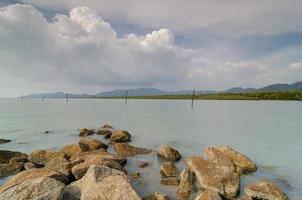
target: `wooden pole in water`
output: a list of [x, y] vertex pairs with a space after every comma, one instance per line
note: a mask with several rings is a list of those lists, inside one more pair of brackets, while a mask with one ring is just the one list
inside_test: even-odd
[[127, 104], [127, 103], [128, 89], [127, 91], [126, 89], [125, 96], [125, 104]]
[[24, 97], [24, 96], [22, 94], [21, 99], [22, 102]]
[[66, 101], [68, 104], [68, 93], [66, 93]]
[[192, 97], [191, 106], [193, 109], [193, 105], [195, 93], [195, 87], [192, 93]]
[[43, 95], [41, 99], [41, 101], [45, 101], [44, 100], [46, 96], [47, 95]]

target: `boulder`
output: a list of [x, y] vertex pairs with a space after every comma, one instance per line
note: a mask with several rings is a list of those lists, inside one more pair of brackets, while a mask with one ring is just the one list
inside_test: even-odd
[[138, 167], [141, 168], [145, 168], [149, 166], [149, 163], [147, 162], [142, 161], [138, 163]]
[[0, 194], [13, 187], [21, 184], [26, 181], [32, 180], [37, 178], [46, 177], [53, 178], [64, 183], [68, 183], [69, 181], [67, 177], [60, 173], [46, 168], [33, 168], [19, 173], [13, 177], [4, 184], [0, 186]]
[[131, 136], [129, 132], [125, 130], [117, 130], [113, 132], [110, 138], [110, 142], [112, 143], [116, 142], [119, 143], [123, 143], [130, 142], [131, 140]]
[[141, 199], [145, 200], [171, 200], [169, 196], [168, 196], [163, 193], [159, 192], [154, 192], [156, 193], [146, 195], [146, 196]]
[[125, 157], [118, 155], [114, 155], [109, 153], [102, 149], [93, 151], [87, 152], [85, 152], [78, 154], [73, 155], [69, 160], [72, 161], [79, 159], [85, 160], [83, 161], [89, 160], [93, 158], [97, 158], [105, 160], [112, 160], [119, 163], [119, 164], [124, 165], [126, 163], [127, 159]]
[[158, 155], [166, 160], [171, 161], [177, 161], [181, 159], [181, 154], [175, 149], [167, 145], [163, 145], [158, 148]]
[[113, 129], [113, 127], [111, 125], [107, 124], [104, 125], [100, 128], [105, 129]]
[[62, 157], [66, 158], [67, 157], [65, 153], [61, 152], [48, 151], [44, 150], [38, 150], [33, 152], [32, 152], [29, 157], [29, 161], [35, 163], [35, 164], [44, 165], [51, 160], [56, 158], [58, 157]]
[[31, 162], [27, 162], [23, 164], [25, 165], [24, 166], [25, 170], [28, 170], [34, 168], [41, 168], [41, 166]]
[[89, 136], [94, 134], [96, 132], [92, 129], [87, 129], [85, 128], [81, 130], [79, 134], [80, 137], [84, 137]]
[[0, 144], [11, 142], [11, 140], [9, 139], [0, 139]]
[[62, 148], [60, 152], [64, 153], [65, 154], [69, 157], [71, 157], [73, 155], [78, 154], [83, 152], [79, 144], [69, 144], [71, 145], [67, 145]]
[[252, 183], [246, 186], [244, 190], [245, 194], [250, 197], [257, 199], [270, 200], [288, 200], [287, 196], [286, 196], [276, 184], [270, 181], [266, 180], [261, 180], [254, 183]]
[[160, 170], [160, 174], [164, 177], [175, 177], [179, 176], [179, 171], [176, 166], [175, 163], [174, 163], [170, 161], [171, 162], [166, 162], [162, 164], [161, 163]]
[[24, 163], [28, 162], [28, 157], [14, 157], [10, 159], [9, 163], [16, 163], [17, 162]]
[[71, 171], [73, 175], [74, 175], [76, 179], [79, 179], [84, 176], [91, 165], [101, 165], [121, 171], [125, 173], [127, 173], [127, 172], [119, 163], [112, 160], [103, 159], [102, 157], [88, 157], [90, 158], [86, 158], [85, 161], [72, 167]]
[[2, 178], [8, 176], [13, 175], [22, 171], [25, 168], [23, 167], [24, 163], [22, 162], [11, 162], [13, 163], [8, 163], [0, 164], [0, 178]]
[[152, 150], [144, 148], [139, 147], [135, 147], [129, 144], [123, 143], [116, 143], [112, 145], [116, 153], [123, 156], [129, 157], [141, 154], [148, 154], [152, 152]]
[[239, 199], [242, 200], [253, 200], [252, 197], [247, 196], [243, 196]]
[[178, 200], [187, 200], [191, 195], [194, 191], [194, 177], [192, 173], [186, 168], [181, 174], [181, 179], [179, 185], [178, 184], [176, 195]]
[[208, 161], [220, 166], [223, 170], [227, 171], [234, 172], [236, 171], [235, 167], [232, 161], [224, 154], [216, 148], [212, 147], [209, 147], [205, 148], [205, 153]]
[[129, 182], [127, 177], [124, 173], [114, 169], [109, 168], [104, 166], [93, 165], [89, 167], [89, 168], [85, 176], [67, 186], [63, 191], [62, 195], [62, 199], [67, 200], [75, 200], [79, 199], [84, 200], [98, 199], [105, 200], [140, 200], [140, 198], [136, 192], [132, 187]]
[[59, 172], [68, 177], [71, 175], [71, 170], [73, 166], [78, 164], [84, 161], [82, 160], [77, 160], [70, 162], [65, 158], [63, 157], [58, 157], [46, 163], [45, 168], [46, 168]]
[[79, 141], [79, 145], [83, 152], [88, 151], [92, 151], [100, 149], [107, 149], [108, 147], [109, 146], [99, 140], [91, 138], [86, 138], [88, 139], [83, 139]]
[[167, 178], [162, 178], [160, 182], [161, 184], [165, 185], [178, 186], [180, 181], [178, 178], [173, 177], [169, 177]]
[[110, 135], [111, 137], [112, 131], [111, 130], [105, 129], [101, 129], [97, 131], [96, 134], [99, 135], [105, 135], [103, 136]]
[[211, 189], [216, 192], [222, 195], [226, 198], [234, 198], [238, 196], [238, 194], [240, 183], [240, 175], [234, 172], [229, 170], [225, 170], [224, 166], [221, 166], [214, 163], [208, 161], [198, 156], [193, 156], [195, 157], [188, 158], [185, 162], [187, 168], [194, 173], [196, 178], [197, 182], [201, 188], [206, 189]]
[[216, 148], [220, 151], [230, 159], [234, 164], [236, 168], [236, 172], [240, 173], [241, 174], [247, 173], [254, 172], [258, 169], [257, 168], [254, 162], [244, 155], [236, 151], [230, 147], [226, 145], [222, 145], [224, 146], [220, 146]]
[[12, 158], [17, 157], [27, 157], [27, 154], [19, 152], [12, 151], [0, 150], [0, 164], [3, 163], [8, 163]]
[[60, 198], [61, 193], [65, 186], [65, 184], [55, 179], [47, 177], [40, 177], [38, 178], [24, 181], [23, 183], [16, 185], [8, 189], [2, 193], [0, 195], [0, 199], [3, 200], [10, 199], [21, 200], [25, 199], [44, 200], [56, 200]]
[[222, 200], [219, 194], [210, 189], [206, 189], [206, 190], [202, 192], [202, 193], [197, 196], [195, 200]]

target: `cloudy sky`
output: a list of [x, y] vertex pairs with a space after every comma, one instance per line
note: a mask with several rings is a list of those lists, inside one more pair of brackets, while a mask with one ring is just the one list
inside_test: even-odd
[[14, 96], [39, 92], [64, 91], [78, 93], [86, 92], [91, 93], [120, 88], [156, 87], [167, 90], [179, 90], [196, 88], [201, 90], [214, 89], [219, 90], [237, 86], [248, 87], [259, 87], [274, 83], [290, 83], [302, 80], [302, 0], [191, 0], [126, 0], [122, 1], [112, 0], [20, 0], [0, 0], [0, 96]]

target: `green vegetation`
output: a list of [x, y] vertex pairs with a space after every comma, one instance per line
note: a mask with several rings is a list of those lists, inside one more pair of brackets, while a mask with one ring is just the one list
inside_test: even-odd
[[[292, 91], [288, 92], [262, 92], [240, 93], [226, 93], [204, 94], [199, 94], [194, 96], [194, 99], [207, 100], [291, 100], [302, 101], [302, 91]], [[149, 96], [128, 96], [128, 99], [181, 99], [192, 99], [192, 95], [188, 94], [186, 95], [171, 95]], [[114, 96], [112, 97], [99, 97], [97, 98], [116, 99], [122, 99], [125, 97], [121, 96]]]

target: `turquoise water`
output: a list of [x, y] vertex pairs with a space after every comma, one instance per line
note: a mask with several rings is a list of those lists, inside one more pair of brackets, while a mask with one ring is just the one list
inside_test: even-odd
[[[64, 99], [47, 99], [43, 102], [38, 99], [25, 99], [21, 101], [17, 99], [0, 99], [0, 138], [12, 139], [12, 143], [0, 144], [0, 149], [15, 150], [29, 153], [37, 149], [58, 149], [64, 145], [79, 141], [78, 128], [98, 128], [107, 122], [115, 127], [128, 130], [133, 136], [132, 144], [154, 149], [161, 144], [169, 144], [177, 148], [185, 157], [193, 155], [203, 155], [203, 149], [207, 146], [213, 146], [223, 144], [227, 144], [247, 155], [260, 167], [255, 174], [242, 177], [242, 185], [261, 178], [268, 178], [276, 182], [287, 194], [293, 200], [302, 200], [302, 102], [289, 101], [195, 101], [193, 110], [190, 101], [184, 100], [129, 100], [127, 105], [121, 100], [79, 99], [71, 99], [68, 104]], [[129, 163], [126, 167], [128, 171], [139, 171], [142, 175], [141, 179], [132, 183], [141, 195], [149, 192], [162, 191], [172, 195], [176, 192], [174, 187], [160, 185], [159, 162], [155, 154], [140, 156], [129, 159]], [[143, 169], [138, 169], [134, 166], [138, 160], [146, 160], [151, 162], [151, 167]], [[184, 168], [181, 160], [178, 164], [180, 169]], [[50, 133], [44, 134], [47, 129]], [[95, 136], [102, 140], [101, 136]]]

